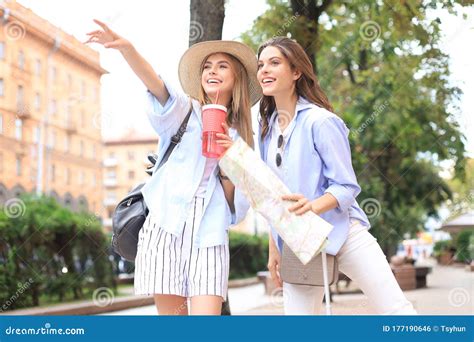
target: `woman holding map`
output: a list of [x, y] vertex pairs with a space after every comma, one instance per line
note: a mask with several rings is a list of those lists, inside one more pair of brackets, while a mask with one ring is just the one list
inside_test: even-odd
[[[328, 254], [337, 256], [340, 270], [358, 284], [378, 314], [417, 314], [412, 305], [403, 294], [377, 241], [368, 231], [371, 225], [355, 199], [360, 191], [352, 165], [347, 127], [341, 119], [335, 114], [313, 71], [310, 60], [301, 46], [295, 41], [285, 37], [275, 37], [261, 45], [258, 51], [258, 78], [264, 95], [260, 103], [259, 138], [261, 157], [293, 193], [282, 199], [295, 202], [289, 210], [299, 215], [311, 210], [334, 226], [329, 236]], [[273, 229], [270, 239], [268, 267], [276, 284], [283, 287], [285, 314], [317, 314], [322, 305], [324, 288], [317, 286], [288, 284], [280, 279], [281, 252], [283, 241]]]

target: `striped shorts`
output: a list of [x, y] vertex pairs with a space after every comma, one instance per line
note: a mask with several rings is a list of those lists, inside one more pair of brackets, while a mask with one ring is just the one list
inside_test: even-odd
[[201, 221], [204, 202], [204, 198], [195, 197], [181, 235], [177, 236], [163, 230], [155, 224], [153, 215], [148, 215], [139, 234], [138, 249], [135, 264], [134, 290], [137, 295], [165, 294], [182, 296], [187, 298], [200, 295], [216, 295], [226, 299], [229, 273], [229, 248], [228, 244], [204, 248], [197, 248], [193, 243]]

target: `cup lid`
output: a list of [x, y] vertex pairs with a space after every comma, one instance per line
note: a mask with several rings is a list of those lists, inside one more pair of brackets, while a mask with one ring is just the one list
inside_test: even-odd
[[225, 106], [217, 104], [207, 104], [202, 106], [202, 111], [206, 110], [207, 109], [218, 109], [227, 112], [227, 108]]

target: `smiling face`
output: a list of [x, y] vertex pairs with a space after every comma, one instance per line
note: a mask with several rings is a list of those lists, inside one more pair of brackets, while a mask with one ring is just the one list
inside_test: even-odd
[[235, 73], [233, 69], [233, 65], [230, 57], [223, 53], [218, 53], [208, 56], [203, 66], [201, 78], [201, 84], [204, 91], [214, 102], [219, 90], [219, 99], [223, 99], [218, 102], [227, 105], [231, 98], [235, 80]]
[[277, 47], [269, 46], [262, 50], [259, 57], [257, 77], [262, 89], [264, 96], [275, 96], [292, 94], [295, 90], [295, 83], [302, 74], [298, 71], [293, 69], [288, 60]]

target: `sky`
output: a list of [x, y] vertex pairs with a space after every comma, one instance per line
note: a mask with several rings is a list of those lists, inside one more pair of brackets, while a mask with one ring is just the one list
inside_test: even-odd
[[[85, 41], [87, 37], [85, 33], [97, 28], [91, 19], [96, 18], [108, 23], [112, 29], [132, 42], [137, 49], [152, 65], [159, 74], [175, 86], [179, 87], [177, 72], [179, 59], [188, 46], [189, 14], [189, 0], [166, 1], [134, 0], [132, 7], [130, 1], [122, 0], [18, 0], [21, 4], [32, 9], [36, 13], [80, 40]], [[110, 73], [103, 76], [101, 82], [102, 124], [104, 138], [112, 138], [123, 133], [127, 127], [136, 127], [141, 134], [148, 136], [154, 135], [145, 115], [145, 87], [129, 68], [119, 52], [96, 45], [90, 46], [100, 52], [101, 64]], [[468, 15], [468, 19], [464, 20], [444, 12], [435, 12], [441, 17], [443, 37], [442, 48], [450, 57], [451, 83], [461, 88], [464, 93], [460, 102], [461, 114], [459, 121], [462, 130], [467, 138], [467, 154], [474, 158], [474, 125], [473, 121], [474, 103], [474, 38], [474, 6], [463, 11]], [[238, 39], [241, 33], [251, 28], [253, 21], [267, 9], [266, 0], [227, 0], [223, 33], [223, 39]]]

